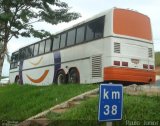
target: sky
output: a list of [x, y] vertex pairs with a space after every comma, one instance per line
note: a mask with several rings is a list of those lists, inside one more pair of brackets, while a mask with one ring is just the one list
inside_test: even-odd
[[[132, 9], [144, 14], [150, 17], [152, 27], [152, 31], [154, 46], [154, 50], [156, 51], [160, 51], [160, 15], [159, 17], [160, 9], [160, 0], [115, 0], [60, 0], [68, 3], [69, 7], [71, 7], [70, 11], [72, 11], [77, 12], [81, 14], [81, 18], [78, 19], [74, 21], [72, 21], [68, 23], [63, 23], [56, 25], [51, 25], [47, 23], [42, 22], [34, 24], [34, 27], [37, 29], [44, 29], [51, 32], [52, 33], [63, 30], [63, 29], [73, 25], [90, 17], [101, 12], [112, 8], [115, 7], [127, 9]], [[8, 49], [10, 54], [16, 50], [26, 45], [28, 45], [39, 40], [40, 39], [34, 38], [23, 38], [19, 37], [18, 39], [14, 38], [12, 38], [8, 44]], [[2, 75], [8, 76], [9, 74], [9, 62], [8, 64], [6, 60], [4, 62], [4, 66], [2, 71]]]

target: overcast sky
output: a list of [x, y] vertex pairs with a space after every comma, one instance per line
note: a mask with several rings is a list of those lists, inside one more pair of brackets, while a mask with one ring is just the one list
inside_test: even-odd
[[[75, 21], [71, 21], [70, 23], [62, 23], [55, 26], [50, 25], [46, 23], [41, 22], [34, 25], [36, 29], [44, 29], [50, 31], [51, 33], [55, 33], [57, 31], [63, 30], [63, 28], [66, 28], [74, 24], [92, 16], [105, 10], [107, 10], [113, 7], [117, 7], [127, 9], [127, 8], [132, 9], [149, 16], [151, 20], [152, 30], [154, 46], [155, 51], [160, 51], [160, 15], [159, 17], [160, 9], [160, 0], [116, 0], [60, 0], [66, 2], [71, 7], [71, 11], [79, 12], [80, 13], [82, 17]], [[9, 52], [11, 53], [16, 50], [23, 46], [30, 44], [39, 40], [40, 39], [30, 38], [20, 38], [18, 39], [12, 38], [8, 45]], [[9, 75], [9, 65], [6, 61], [4, 62], [3, 75]]]

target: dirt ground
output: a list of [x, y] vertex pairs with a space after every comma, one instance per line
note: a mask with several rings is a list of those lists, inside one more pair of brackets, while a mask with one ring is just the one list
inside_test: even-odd
[[133, 95], [140, 95], [155, 96], [160, 96], [160, 88], [158, 86], [152, 85], [138, 85], [134, 84], [126, 87], [124, 87], [124, 91], [126, 94]]

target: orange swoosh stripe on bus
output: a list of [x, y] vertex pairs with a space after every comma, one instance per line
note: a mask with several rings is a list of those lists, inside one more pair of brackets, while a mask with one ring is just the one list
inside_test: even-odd
[[45, 70], [45, 71], [41, 77], [37, 79], [34, 79], [27, 75], [26, 75], [29, 80], [35, 83], [39, 83], [43, 81], [46, 77], [49, 71], [50, 70]]
[[42, 61], [43, 57], [41, 57], [39, 61], [36, 63], [29, 62], [33, 65], [36, 66]]

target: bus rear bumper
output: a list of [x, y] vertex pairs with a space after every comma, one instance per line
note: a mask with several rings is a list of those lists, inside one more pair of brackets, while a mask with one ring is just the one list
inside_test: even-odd
[[126, 68], [110, 67], [105, 67], [104, 70], [104, 81], [120, 81], [127, 82], [148, 83], [154, 83], [155, 81], [156, 75], [154, 71], [150, 71], [137, 69]]

